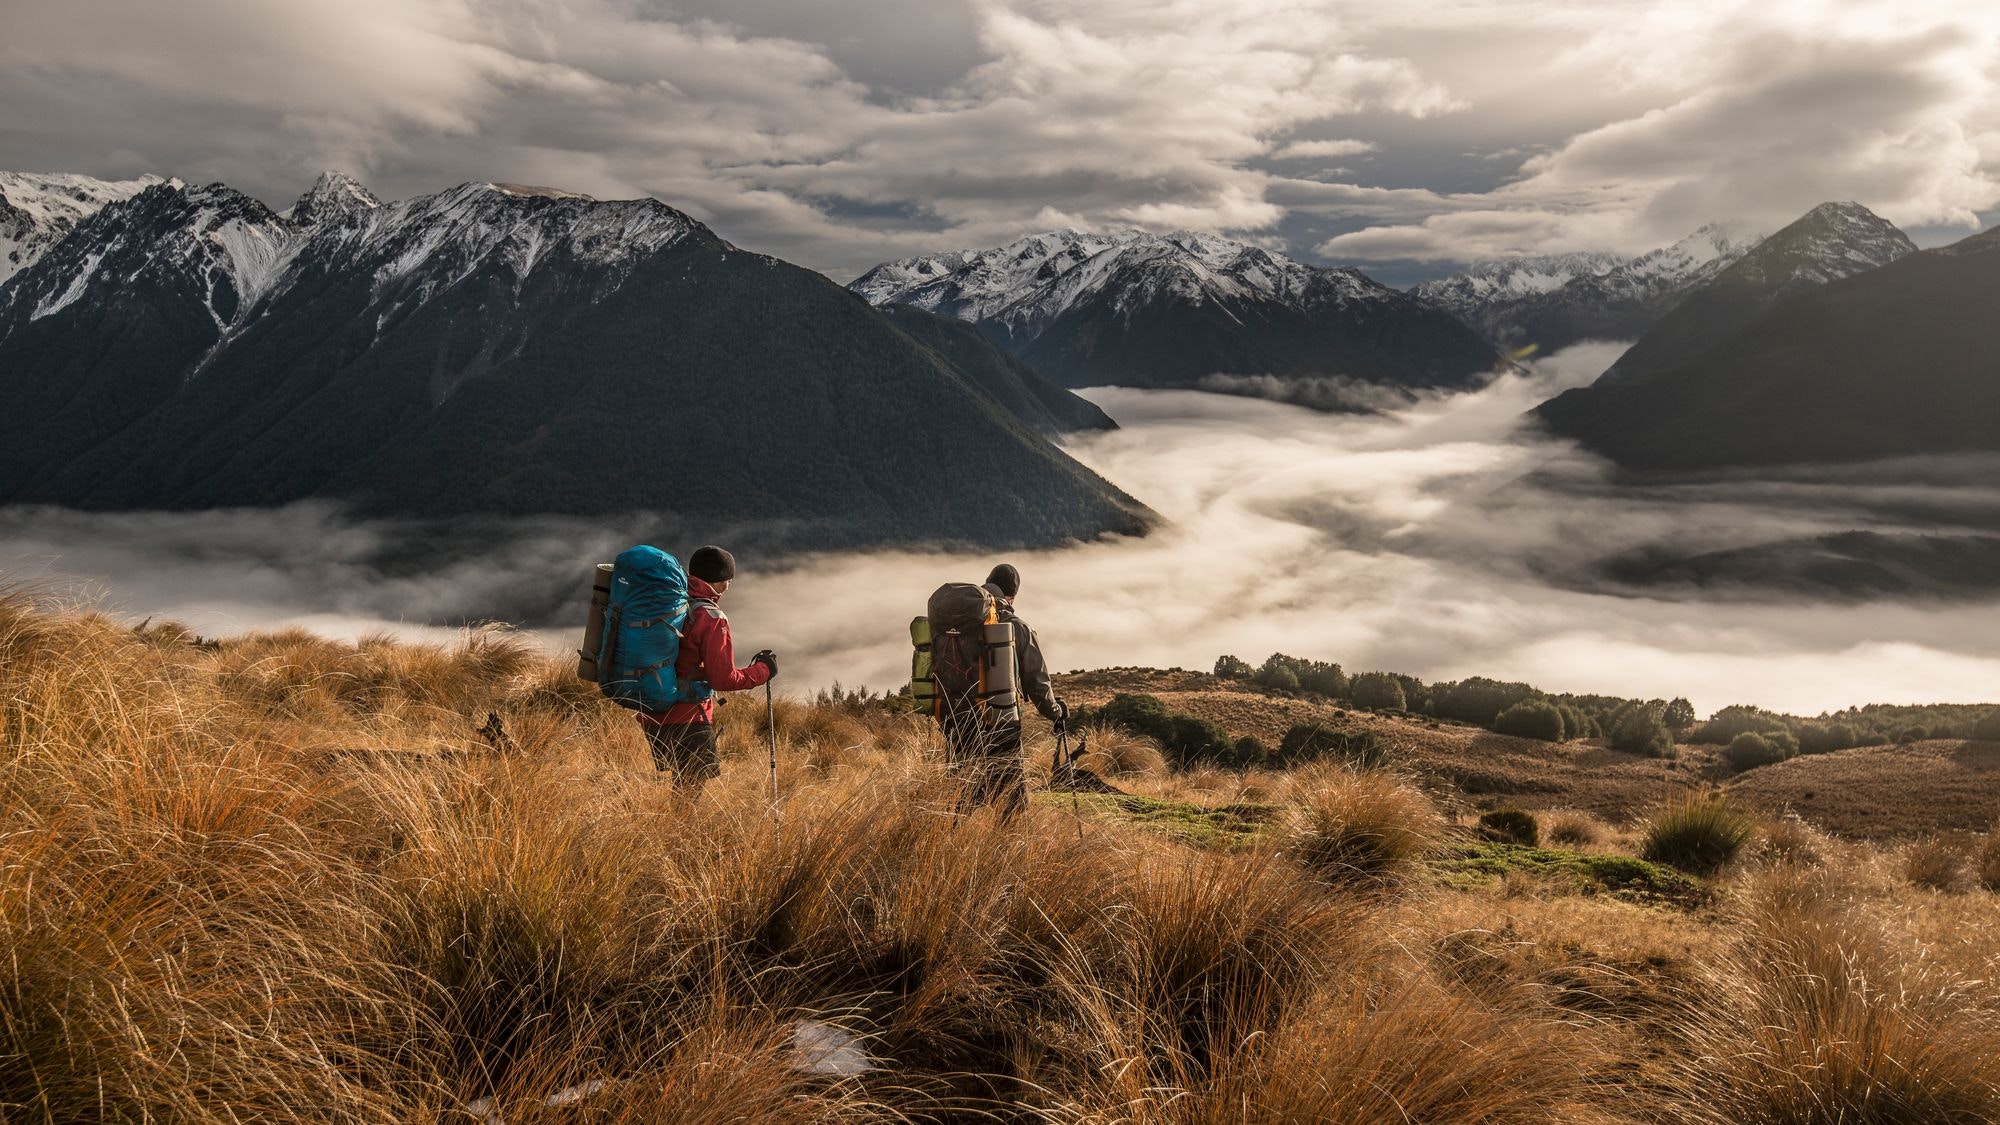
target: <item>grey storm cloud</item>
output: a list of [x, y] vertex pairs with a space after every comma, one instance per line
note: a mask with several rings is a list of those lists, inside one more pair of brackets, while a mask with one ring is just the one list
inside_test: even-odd
[[2000, 13], [1970, 0], [1798, 0], [1773, 6], [1710, 0], [1611, 5], [1573, 0], [1443, 0], [1389, 6], [1349, 0], [897, 0], [841, 5], [801, 0], [228, 0], [73, 0], [12, 8], [0, 50], [0, 167], [220, 179], [282, 203], [328, 166], [356, 172], [393, 197], [474, 178], [546, 183], [607, 197], [653, 195], [689, 210], [735, 241], [846, 276], [890, 255], [985, 244], [1053, 225], [1187, 227], [1235, 232], [1337, 260], [1460, 260], [1529, 249], [1644, 249], [1711, 218], [1775, 222], [1826, 198], [1857, 198], [1903, 224], [1969, 224], [1999, 204], [2000, 123], [1994, 91]]

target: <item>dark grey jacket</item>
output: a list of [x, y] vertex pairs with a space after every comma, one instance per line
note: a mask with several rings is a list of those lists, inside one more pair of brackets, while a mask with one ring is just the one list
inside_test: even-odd
[[1051, 681], [1037, 636], [1029, 625], [1019, 618], [1008, 603], [999, 600], [997, 611], [999, 620], [1014, 623], [1016, 659], [1021, 691], [1044, 718], [1053, 722], [1057, 717], [1056, 703]]

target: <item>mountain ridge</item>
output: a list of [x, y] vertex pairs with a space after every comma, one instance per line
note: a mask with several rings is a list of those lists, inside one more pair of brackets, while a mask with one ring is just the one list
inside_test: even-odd
[[[1058, 450], [967, 374], [817, 273], [735, 248], [683, 213], [655, 200], [602, 202], [574, 193], [479, 181], [387, 205], [349, 177], [326, 176], [283, 213], [228, 187], [163, 181], [100, 210], [0, 291], [0, 385], [19, 408], [0, 424], [0, 498], [106, 509], [258, 506], [314, 496], [352, 500], [367, 514], [424, 516], [674, 510], [687, 517], [793, 520], [843, 542], [938, 539], [1022, 546], [1146, 530], [1152, 515]], [[973, 481], [918, 480], [897, 459], [897, 450], [927, 425], [1019, 494], [972, 506]], [[743, 457], [760, 458], [766, 470], [746, 473]]]

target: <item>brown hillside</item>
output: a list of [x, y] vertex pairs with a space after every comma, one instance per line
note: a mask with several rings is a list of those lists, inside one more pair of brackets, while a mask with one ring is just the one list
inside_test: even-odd
[[1372, 731], [1437, 799], [1468, 807], [1579, 808], [1613, 821], [1627, 821], [1657, 807], [1666, 795], [1721, 783], [1748, 806], [1775, 814], [1792, 810], [1830, 831], [1859, 838], [1890, 838], [1937, 831], [1984, 829], [2000, 815], [2000, 743], [1944, 741], [1851, 750], [1806, 757], [1736, 775], [1720, 756], [1720, 747], [1683, 744], [1677, 762], [1613, 752], [1596, 739], [1554, 744], [1492, 733], [1482, 728], [1424, 717], [1370, 712], [1272, 692], [1256, 686], [1183, 670], [1103, 669], [1064, 675], [1060, 687], [1074, 703], [1097, 705], [1122, 692], [1153, 694], [1172, 708], [1215, 721], [1233, 736], [1252, 735], [1274, 747], [1294, 722], [1322, 722], [1339, 729]]
[[1986, 829], [2000, 819], [2000, 743], [1936, 739], [1904, 745], [1856, 748], [1829, 754], [1801, 757], [1747, 772], [1731, 783], [1730, 789], [1748, 804], [1767, 809], [1790, 809], [1830, 831], [1855, 838], [1890, 839], [1925, 832]]

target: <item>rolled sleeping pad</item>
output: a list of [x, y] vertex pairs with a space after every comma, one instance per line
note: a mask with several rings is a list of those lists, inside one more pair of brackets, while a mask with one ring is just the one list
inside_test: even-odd
[[1015, 650], [1014, 624], [1010, 622], [991, 622], [982, 626], [986, 665], [986, 683], [985, 698], [989, 719], [996, 721], [1012, 721], [1019, 719], [1018, 700], [1019, 681]]
[[911, 690], [912, 697], [919, 710], [929, 713], [935, 709], [937, 686], [932, 674], [932, 638], [930, 622], [928, 616], [916, 616], [910, 622], [910, 633], [913, 646]]
[[578, 651], [579, 660], [577, 674], [580, 679], [594, 683], [599, 682], [598, 654], [601, 648], [610, 596], [613, 568], [611, 563], [599, 563], [593, 567], [589, 612], [586, 620], [582, 644]]

